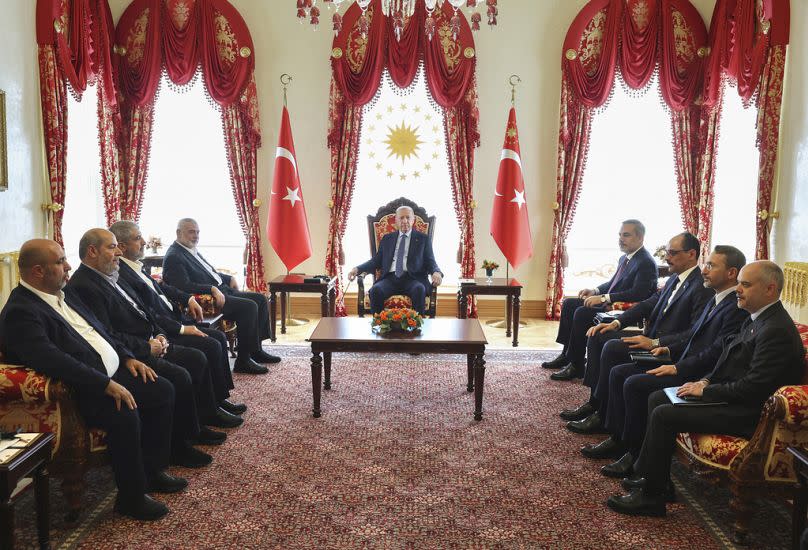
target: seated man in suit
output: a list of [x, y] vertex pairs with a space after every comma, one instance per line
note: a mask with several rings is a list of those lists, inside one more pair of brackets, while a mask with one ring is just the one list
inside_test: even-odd
[[269, 337], [269, 315], [266, 297], [259, 293], [238, 290], [236, 280], [229, 275], [219, 273], [197, 250], [200, 230], [196, 221], [190, 218], [179, 220], [176, 232], [177, 240], [167, 249], [163, 263], [163, 281], [185, 292], [196, 294], [211, 294], [225, 319], [237, 322], [238, 354], [234, 367], [235, 372], [255, 374], [264, 374], [268, 372], [268, 368], [258, 363], [277, 363], [281, 358], [264, 352], [261, 342]]
[[398, 231], [387, 234], [380, 241], [377, 253], [368, 261], [351, 269], [348, 275], [349, 280], [354, 280], [359, 273], [369, 273], [377, 270], [381, 270], [381, 276], [368, 291], [372, 314], [383, 311], [385, 300], [391, 296], [401, 294], [411, 298], [414, 309], [423, 315], [425, 308], [425, 299], [431, 285], [437, 286], [441, 285], [443, 274], [436, 264], [431, 243], [427, 235], [411, 228], [415, 220], [414, 210], [407, 206], [401, 206], [396, 211], [396, 226]]
[[634, 468], [636, 477], [624, 479], [623, 486], [629, 492], [624, 495], [614, 495], [607, 500], [607, 505], [617, 512], [630, 515], [665, 516], [666, 501], [670, 496], [670, 465], [678, 432], [714, 433], [750, 438], [756, 428], [765, 401], [781, 386], [799, 383], [803, 370], [804, 347], [793, 321], [779, 300], [784, 281], [782, 270], [771, 261], [757, 261], [747, 265], [741, 270], [737, 289], [738, 305], [751, 314], [739, 333], [714, 343], [720, 353], [712, 371], [700, 380], [682, 385], [677, 392], [679, 397], [692, 396], [713, 405], [706, 406], [673, 405], [662, 390], [652, 393], [648, 402], [648, 419], [645, 440]]
[[207, 444], [219, 444], [225, 439], [226, 435], [200, 426], [234, 427], [242, 422], [241, 418], [216, 409], [206, 358], [201, 351], [169, 343], [164, 332], [149, 314], [147, 309], [125, 282], [119, 279], [119, 260], [121, 253], [112, 232], [99, 228], [86, 231], [79, 242], [79, 255], [82, 262], [66, 286], [76, 292], [97, 318], [132, 351], [135, 357], [150, 366], [174, 385], [175, 393], [174, 427], [172, 435], [172, 464], [195, 468], [203, 467], [211, 462], [212, 456], [193, 447], [192, 443]]
[[542, 368], [563, 369], [551, 375], [553, 380], [569, 380], [582, 377], [584, 369], [584, 357], [586, 350], [586, 331], [592, 326], [596, 313], [606, 310], [606, 305], [619, 301], [636, 302], [646, 299], [656, 291], [657, 283], [657, 265], [650, 253], [643, 247], [645, 227], [639, 220], [630, 219], [623, 222], [620, 230], [618, 243], [623, 255], [619, 259], [616, 271], [612, 278], [595, 288], [581, 290], [576, 298], [567, 298], [563, 300], [559, 327], [556, 341], [564, 346], [560, 355], [551, 361], [542, 363]]
[[748, 312], [737, 307], [736, 290], [738, 273], [746, 262], [743, 253], [733, 246], [717, 245], [702, 269], [705, 287], [713, 289], [715, 296], [707, 302], [701, 315], [686, 337], [651, 350], [656, 357], [669, 356], [674, 360], [673, 365], [661, 362], [629, 363], [616, 366], [610, 373], [608, 399], [600, 404], [599, 412], [611, 437], [595, 445], [585, 445], [580, 452], [590, 458], [621, 457], [616, 461], [600, 469], [603, 474], [612, 477], [625, 477], [631, 473], [634, 460], [638, 455], [646, 429], [648, 395], [659, 389], [681, 385], [686, 382], [699, 379], [712, 369], [718, 357], [711, 348], [714, 342], [736, 333], [749, 316]]
[[[140, 260], [144, 257], [145, 241], [137, 224], [127, 220], [115, 222], [109, 229], [115, 236], [122, 254], [119, 266], [120, 278], [132, 288], [158, 324], [166, 330], [171, 342], [200, 350], [205, 354], [217, 404], [226, 411], [233, 414], [242, 414], [246, 409], [246, 405], [229, 402], [229, 390], [234, 388], [228, 357], [228, 342], [223, 332], [204, 326], [197, 326], [196, 322], [202, 320], [202, 310], [193, 295], [181, 291], [164, 283], [159, 284], [147, 274]], [[194, 318], [183, 315], [181, 309], [170, 300], [183, 304], [187, 304], [189, 312]]]
[[[590, 328], [587, 334], [587, 364], [583, 383], [591, 389], [589, 399], [577, 409], [562, 411], [562, 418], [576, 417], [580, 420], [571, 420], [566, 427], [577, 433], [595, 433], [603, 430], [602, 419], [598, 411], [599, 405], [607, 399], [609, 374], [613, 367], [630, 361], [629, 353], [632, 349], [649, 350], [685, 337], [700, 316], [706, 303], [715, 293], [703, 286], [703, 277], [698, 267], [700, 243], [696, 237], [686, 232], [676, 236], [669, 241], [666, 258], [671, 274], [664, 288], [626, 311], [611, 323], [602, 323]], [[645, 319], [645, 327], [642, 334], [635, 330], [621, 330]]]
[[0, 315], [0, 343], [7, 359], [64, 382], [75, 394], [80, 414], [87, 426], [106, 430], [108, 453], [118, 489], [115, 505], [116, 512], [144, 521], [157, 520], [168, 512], [168, 507], [148, 496], [147, 492], [177, 493], [187, 486], [186, 480], [167, 474], [174, 403], [174, 389], [168, 380], [156, 376], [152, 369], [134, 358], [131, 352], [112, 336], [75, 294], [68, 290], [63, 291], [70, 268], [61, 246], [53, 240], [35, 239], [22, 244], [18, 261], [21, 283], [12, 292]]

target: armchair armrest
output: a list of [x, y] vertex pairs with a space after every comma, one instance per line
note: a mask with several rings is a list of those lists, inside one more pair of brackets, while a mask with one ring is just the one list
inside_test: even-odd
[[782, 415], [777, 419], [788, 425], [797, 426], [804, 428], [808, 428], [808, 385], [794, 385], [790, 386], [784, 386], [778, 389], [772, 398], [781, 401], [782, 406], [777, 408], [778, 413]]
[[364, 307], [365, 287], [364, 279], [370, 274], [361, 272], [357, 274], [357, 313], [359, 317], [363, 317], [366, 312]]
[[[21, 365], [0, 364], [0, 403], [20, 402], [25, 403], [44, 403], [55, 402], [64, 390], [63, 386], [47, 377]], [[54, 392], [54, 386], [58, 384], [58, 389]]]

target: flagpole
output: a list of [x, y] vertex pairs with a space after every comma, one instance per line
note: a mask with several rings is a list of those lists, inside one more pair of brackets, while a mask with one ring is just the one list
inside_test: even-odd
[[[294, 318], [291, 313], [292, 307], [291, 297], [290, 293], [284, 293], [287, 298], [285, 301], [286, 303], [286, 326], [302, 326], [308, 324], [311, 320], [303, 318]], [[284, 73], [280, 76], [280, 80], [283, 92], [283, 105], [285, 109], [287, 106], [287, 90], [288, 86], [292, 80], [292, 78], [288, 73]], [[291, 274], [289, 269], [287, 267], [287, 277]]]

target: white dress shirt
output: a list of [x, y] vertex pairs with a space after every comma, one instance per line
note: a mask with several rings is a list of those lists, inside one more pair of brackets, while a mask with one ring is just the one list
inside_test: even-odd
[[213, 267], [204, 260], [199, 254], [196, 248], [191, 248], [184, 246], [181, 242], [175, 241], [177, 244], [186, 250], [198, 261], [201, 266], [203, 266], [216, 281], [218, 285], [222, 284], [223, 280]]
[[405, 248], [404, 253], [402, 270], [406, 272], [407, 270], [407, 260], [411, 239], [412, 230], [405, 233], [398, 232], [397, 237], [396, 246], [394, 251], [393, 260], [391, 264], [390, 272], [394, 273], [396, 269], [398, 250], [400, 245], [401, 239], [401, 234], [406, 235]]
[[685, 272], [678, 274], [679, 282], [673, 290], [664, 308], [663, 313], [666, 312], [673, 300], [678, 291], [683, 287], [683, 284], [687, 278], [693, 270], [698, 268], [697, 265], [687, 269]]
[[117, 353], [107, 340], [102, 337], [86, 320], [65, 302], [63, 292], [59, 291], [58, 296], [39, 291], [24, 281], [20, 281], [20, 285], [28, 289], [50, 306], [73, 328], [77, 331], [98, 354], [102, 360], [108, 376], [112, 377], [118, 369], [120, 361]]
[[161, 298], [169, 308], [169, 309], [173, 311], [174, 307], [173, 305], [164, 294], [161, 294], [156, 291], [153, 285], [153, 281], [146, 275], [142, 272], [143, 263], [139, 261], [133, 261], [121, 256], [120, 260], [124, 262], [135, 271], [140, 278], [145, 282], [149, 289]]

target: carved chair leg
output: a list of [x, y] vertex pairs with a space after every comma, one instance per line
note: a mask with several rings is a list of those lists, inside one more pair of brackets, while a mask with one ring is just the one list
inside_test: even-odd
[[78, 519], [81, 511], [84, 489], [84, 477], [87, 467], [85, 460], [79, 459], [74, 462], [65, 469], [62, 478], [61, 487], [68, 506], [68, 510], [65, 517], [66, 523], [75, 523]]
[[732, 495], [730, 501], [730, 508], [734, 516], [734, 529], [733, 542], [740, 545], [747, 545], [749, 541], [748, 537], [750, 524], [752, 519], [755, 507], [754, 498], [754, 488], [742, 485], [736, 482], [731, 482], [730, 487]]

